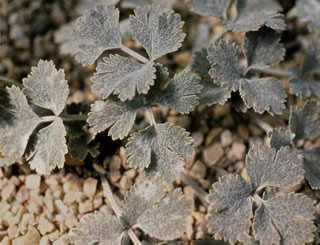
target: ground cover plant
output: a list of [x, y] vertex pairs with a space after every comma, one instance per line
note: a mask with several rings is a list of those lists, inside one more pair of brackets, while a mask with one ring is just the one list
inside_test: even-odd
[[[1, 174], [0, 238], [3, 244], [21, 242], [39, 244], [52, 242], [78, 244], [259, 244], [319, 244], [320, 135], [319, 84], [320, 66], [318, 17], [320, 13], [319, 0], [290, 2], [270, 0], [237, 0], [141, 1], [131, 0], [116, 1], [104, 0], [91, 2], [82, 0], [70, 21], [54, 32], [54, 38], [64, 56], [76, 64], [78, 70], [84, 70], [89, 78], [84, 84], [75, 86], [67, 72], [47, 57], [41, 57], [19, 82], [5, 76], [0, 76], [3, 86], [0, 92], [0, 160]], [[20, 180], [8, 180], [8, 176], [21, 176], [21, 170], [39, 180], [41, 175], [45, 183], [44, 188], [54, 186], [40, 202], [36, 191], [14, 192]], [[90, 177], [83, 186], [84, 197], [69, 184], [63, 184], [64, 194], [58, 193], [58, 181], [49, 178], [56, 175], [58, 169], [83, 174], [85, 178]], [[39, 210], [43, 210], [37, 226], [24, 213], [33, 212], [29, 205], [37, 202], [41, 203]], [[242, 143], [223, 127], [236, 126], [235, 121], [249, 125], [236, 130], [247, 144]], [[10, 208], [14, 198], [21, 200], [22, 220], [13, 218], [19, 208]], [[53, 238], [55, 226], [59, 225], [61, 240]], [[83, 88], [80, 103], [75, 103], [75, 93]], [[111, 148], [120, 148], [110, 160]], [[97, 192], [98, 179], [101, 186], [100, 198]], [[69, 217], [67, 226], [63, 228], [64, 217]], [[26, 186], [32, 186], [25, 178], [21, 177]], [[49, 220], [54, 216], [54, 223], [51, 228]], [[254, 136], [249, 141], [249, 128]], [[81, 205], [86, 197], [88, 206]], [[213, 143], [220, 137], [221, 144]], [[220, 108], [229, 108], [227, 113]], [[193, 194], [188, 195], [188, 186]], [[299, 61], [293, 56], [298, 53]], [[27, 212], [22, 205], [28, 205]]]

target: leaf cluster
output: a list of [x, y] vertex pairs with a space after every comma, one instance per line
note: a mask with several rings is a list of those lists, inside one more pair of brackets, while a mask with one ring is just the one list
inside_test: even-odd
[[209, 232], [213, 234], [215, 239], [223, 239], [233, 245], [238, 241], [247, 241], [249, 236], [251, 236], [262, 244], [303, 244], [313, 241], [313, 233], [316, 229], [313, 223], [314, 215], [314, 208], [311, 199], [302, 194], [291, 193], [283, 195], [276, 195], [275, 193], [266, 191], [265, 187], [289, 187], [298, 184], [304, 177], [303, 161], [297, 150], [289, 147], [282, 147], [278, 150], [261, 145], [252, 147], [249, 151], [246, 160], [247, 178], [243, 179], [238, 175], [228, 175], [224, 176], [217, 182], [213, 184], [213, 188], [208, 196], [208, 200], [210, 204], [207, 218], [208, 222]]
[[192, 11], [200, 15], [205, 16], [214, 16], [220, 18], [223, 22], [227, 30], [234, 32], [253, 31], [258, 31], [261, 27], [266, 26], [272, 29], [277, 30], [284, 30], [286, 26], [282, 15], [278, 12], [282, 9], [277, 2], [273, 0], [237, 0], [236, 3], [237, 16], [233, 19], [228, 19], [228, 10], [231, 5], [232, 0], [189, 0], [189, 5]]
[[179, 188], [168, 192], [167, 187], [164, 182], [154, 178], [152, 179], [147, 179], [133, 186], [131, 190], [127, 193], [121, 204], [122, 212], [120, 218], [111, 214], [100, 211], [90, 214], [84, 216], [76, 228], [71, 231], [70, 238], [76, 245], [109, 244], [117, 245], [121, 244], [122, 240], [132, 228], [139, 228], [152, 237], [162, 240], [172, 240], [178, 238], [182, 233], [186, 231], [186, 218], [191, 215], [192, 202], [184, 196]]
[[84, 43], [79, 46], [81, 50], [76, 55], [76, 59], [84, 65], [92, 64], [104, 51], [112, 49], [120, 49], [133, 57], [127, 57], [116, 54], [105, 58], [97, 65], [96, 72], [92, 78], [92, 91], [101, 98], [93, 104], [87, 120], [92, 132], [96, 134], [109, 129], [108, 133], [113, 140], [122, 139], [129, 135], [135, 121], [138, 111], [142, 109], [148, 109], [150, 113], [151, 125], [145, 129], [132, 135], [127, 146], [126, 152], [129, 157], [128, 161], [130, 167], [144, 169], [147, 175], [158, 175], [170, 182], [174, 179], [177, 174], [183, 171], [184, 161], [193, 153], [191, 136], [184, 129], [168, 124], [158, 124], [153, 121], [152, 106], [159, 104], [169, 107], [181, 113], [189, 113], [199, 104], [197, 95], [201, 93], [200, 77], [187, 70], [177, 73], [171, 80], [167, 69], [154, 61], [167, 53], [176, 51], [180, 47], [185, 35], [182, 31], [183, 23], [180, 19], [180, 15], [167, 8], [165, 2], [155, 2], [150, 5], [145, 5], [134, 10], [134, 15], [129, 16], [129, 24], [132, 34], [145, 50], [148, 55], [148, 59], [141, 56], [121, 44], [119, 21], [119, 10], [113, 6], [105, 5], [100, 5], [88, 11], [76, 21], [74, 34], [78, 41]]
[[261, 78], [251, 77], [256, 70], [268, 68], [279, 63], [283, 58], [285, 51], [280, 41], [280, 35], [272, 29], [264, 27], [258, 31], [252, 32], [247, 32], [245, 38], [243, 46], [244, 54], [246, 59], [247, 65], [243, 70], [240, 66], [240, 52], [237, 46], [229, 41], [222, 40], [219, 44], [212, 44], [207, 48], [195, 53], [193, 63], [193, 68], [202, 78], [202, 84], [205, 88], [203, 93], [200, 94], [200, 105], [211, 105], [216, 103], [223, 104], [230, 98], [232, 92], [239, 92], [244, 104], [244, 111], [248, 108], [252, 108], [259, 113], [268, 112], [272, 115], [276, 114], [280, 115], [285, 107], [285, 102], [287, 96], [279, 81], [272, 77]]
[[[37, 67], [33, 67], [31, 73], [28, 77], [23, 79], [23, 90], [15, 86], [7, 87], [5, 92], [3, 92], [1, 97], [6, 102], [0, 107], [4, 111], [3, 118], [6, 125], [1, 125], [0, 132], [0, 149], [1, 155], [0, 162], [0, 166], [7, 166], [17, 162], [23, 162], [23, 157], [29, 161], [31, 168], [36, 170], [38, 174], [49, 174], [54, 167], [62, 168], [65, 160], [64, 156], [68, 151], [66, 144], [66, 131], [62, 120], [60, 116], [64, 108], [69, 92], [67, 81], [65, 79], [65, 75], [63, 69], [57, 70], [52, 62], [40, 60]], [[45, 117], [39, 117], [28, 103], [27, 97], [31, 100], [32, 104], [39, 107], [50, 111], [53, 116]]]
[[[320, 132], [319, 128], [320, 122], [320, 114], [319, 107], [315, 100], [310, 100], [305, 103], [304, 108], [300, 109], [295, 107], [290, 108], [289, 129], [280, 128], [278, 129], [274, 129], [269, 133], [271, 140], [271, 146], [276, 149], [278, 149], [283, 146], [288, 146], [292, 148], [292, 149], [296, 149], [297, 142], [305, 140], [311, 140], [315, 138], [320, 136]], [[320, 168], [319, 163], [320, 151], [320, 147], [310, 149], [298, 150], [299, 154], [303, 159], [303, 165], [305, 172], [305, 177], [309, 183], [312, 189], [320, 189]]]

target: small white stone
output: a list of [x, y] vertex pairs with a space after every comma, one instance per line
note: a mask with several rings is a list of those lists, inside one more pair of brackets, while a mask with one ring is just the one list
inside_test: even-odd
[[91, 199], [93, 198], [96, 192], [97, 186], [98, 181], [96, 179], [89, 177], [91, 178], [86, 179], [83, 185], [83, 190], [86, 196]]
[[38, 189], [40, 187], [41, 177], [38, 175], [34, 174], [32, 175], [28, 175], [26, 178], [25, 183], [27, 188], [32, 189]]

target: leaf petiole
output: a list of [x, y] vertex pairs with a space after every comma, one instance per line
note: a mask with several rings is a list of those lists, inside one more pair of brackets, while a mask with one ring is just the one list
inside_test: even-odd
[[120, 49], [124, 52], [135, 58], [143, 63], [148, 63], [151, 61], [149, 60], [136, 52], [135, 51], [131, 49], [126, 47], [127, 46], [121, 45]]
[[152, 109], [152, 107], [148, 107], [148, 111], [149, 115], [150, 123], [152, 126], [156, 124], [156, 123]]

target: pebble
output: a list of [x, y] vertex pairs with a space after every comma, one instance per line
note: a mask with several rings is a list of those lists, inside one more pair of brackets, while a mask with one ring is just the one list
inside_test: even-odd
[[40, 235], [36, 228], [31, 227], [30, 229], [24, 237], [24, 245], [35, 245], [40, 243]]
[[223, 131], [223, 129], [221, 128], [213, 128], [208, 134], [208, 136], [206, 138], [205, 145], [207, 146], [211, 144], [213, 142], [220, 136]]
[[121, 162], [122, 162], [120, 157], [117, 155], [113, 155], [111, 160], [109, 168], [111, 171], [120, 170], [121, 168]]
[[191, 174], [196, 177], [199, 178], [204, 178], [206, 175], [206, 166], [201, 160], [197, 160], [194, 164], [191, 169]]
[[124, 175], [121, 178], [120, 183], [119, 181], [120, 187], [124, 190], [128, 190], [132, 185], [132, 181], [128, 176]]
[[232, 144], [232, 134], [230, 130], [224, 130], [221, 135], [221, 143], [223, 147], [226, 147]]
[[209, 147], [204, 149], [203, 152], [203, 159], [205, 163], [206, 163], [208, 167], [212, 167], [213, 166], [223, 157], [224, 153], [224, 151], [221, 145], [219, 144], [213, 144], [213, 145]]
[[202, 146], [202, 144], [204, 140], [204, 136], [202, 132], [194, 132], [193, 134], [192, 132], [193, 143], [194, 147], [199, 147], [201, 144]]
[[111, 183], [115, 183], [119, 181], [121, 177], [121, 172], [117, 170], [118, 171], [112, 171], [108, 172], [108, 179], [109, 179]]
[[93, 204], [91, 200], [86, 200], [85, 202], [81, 202], [79, 205], [78, 210], [80, 214], [82, 214], [90, 212], [94, 209], [93, 206]]
[[55, 230], [55, 227], [52, 222], [51, 222], [46, 218], [42, 215], [39, 220], [38, 225], [37, 227], [41, 234], [42, 235], [44, 235], [51, 232]]
[[27, 188], [23, 185], [19, 188], [18, 192], [17, 192], [15, 197], [18, 202], [23, 203], [29, 199], [29, 193]]
[[98, 181], [96, 179], [89, 177], [91, 178], [87, 178], [84, 182], [83, 186], [83, 190], [86, 196], [91, 199], [93, 198], [96, 192], [97, 188]]
[[239, 160], [243, 160], [245, 156], [246, 152], [246, 146], [244, 144], [236, 142], [235, 141], [232, 145], [231, 149], [228, 153], [227, 157], [232, 160], [234, 161]]
[[249, 138], [249, 132], [248, 128], [244, 125], [239, 125], [237, 128], [237, 132], [242, 139], [247, 142]]
[[38, 189], [40, 187], [41, 177], [39, 175], [33, 174], [31, 175], [29, 175], [26, 177], [25, 184], [28, 189]]
[[77, 225], [78, 221], [74, 214], [69, 212], [65, 217], [65, 223], [68, 228], [71, 229]]
[[6, 201], [15, 195], [15, 188], [16, 188], [14, 184], [12, 183], [7, 184], [2, 190], [1, 193], [2, 201]]
[[57, 213], [64, 215], [66, 215], [68, 211], [68, 207], [60, 200], [55, 200], [54, 202]]

